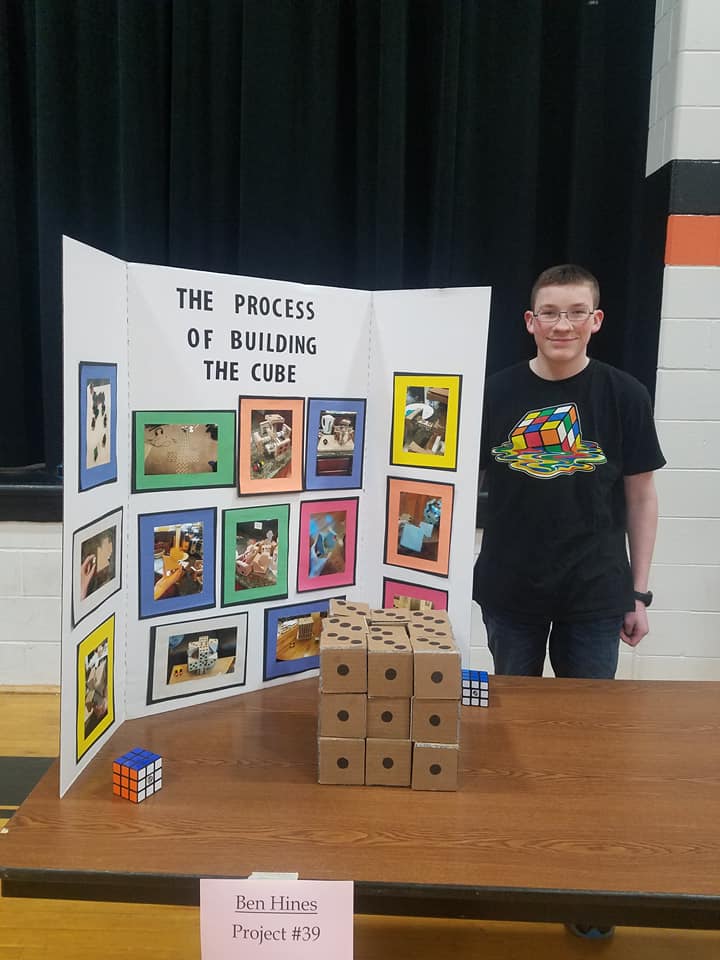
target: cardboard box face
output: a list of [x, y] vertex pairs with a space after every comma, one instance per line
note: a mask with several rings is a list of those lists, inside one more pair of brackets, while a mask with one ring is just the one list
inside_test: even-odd
[[367, 702], [367, 737], [383, 739], [410, 739], [410, 698], [404, 698], [368, 697]]
[[456, 745], [419, 743], [415, 742], [413, 750], [412, 773], [412, 788], [416, 790], [449, 791], [458, 790], [459, 747]]
[[426, 699], [446, 699], [459, 700], [461, 695], [461, 669], [460, 654], [451, 641], [424, 637], [410, 637], [414, 658], [414, 697]]
[[448, 641], [454, 644], [454, 637], [449, 623], [433, 623], [429, 624], [418, 622], [411, 622], [408, 626], [408, 632], [411, 637], [425, 637], [428, 639], [436, 639], [444, 641]]
[[410, 620], [412, 624], [433, 626], [437, 628], [445, 625], [446, 628], [451, 629], [449, 616], [446, 610], [434, 610], [426, 611], [418, 610], [416, 611], [411, 611]]
[[402, 697], [409, 698], [413, 692], [414, 674], [413, 651], [406, 633], [395, 628], [385, 627], [377, 629], [372, 628], [368, 638], [368, 695], [375, 697]]
[[363, 785], [365, 780], [365, 739], [355, 739], [327, 738], [322, 737], [318, 739], [318, 782], [325, 784]]
[[411, 742], [407, 740], [389, 740], [368, 738], [366, 745], [366, 764], [365, 781], [367, 785], [374, 785], [406, 787], [410, 786], [411, 776]]
[[365, 693], [367, 689], [367, 626], [363, 617], [326, 617], [320, 639], [320, 688], [323, 693]]
[[366, 728], [367, 696], [363, 693], [321, 693], [319, 700], [319, 713], [318, 732], [320, 737], [345, 738], [366, 738]]
[[355, 647], [347, 644], [343, 646], [321, 649], [320, 656], [320, 689], [322, 693], [367, 693], [367, 650], [365, 644]]
[[352, 600], [344, 600], [335, 598], [331, 598], [329, 602], [329, 616], [343, 616], [347, 614], [354, 614], [352, 615], [367, 617], [370, 612], [370, 608], [368, 604], [363, 602]]
[[413, 698], [411, 709], [411, 740], [428, 743], [459, 744], [459, 734], [460, 704], [455, 700], [428, 700]]
[[404, 624], [408, 623], [410, 618], [409, 611], [397, 608], [378, 608], [371, 609], [368, 618], [369, 625], [398, 624]]

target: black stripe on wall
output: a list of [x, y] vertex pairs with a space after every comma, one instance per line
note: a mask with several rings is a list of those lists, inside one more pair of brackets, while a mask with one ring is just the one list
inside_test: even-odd
[[671, 181], [668, 214], [693, 215], [720, 215], [720, 160], [675, 160], [667, 164], [671, 169]]

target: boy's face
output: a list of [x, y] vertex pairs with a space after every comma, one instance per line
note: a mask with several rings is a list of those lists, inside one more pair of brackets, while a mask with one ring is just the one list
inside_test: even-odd
[[[538, 352], [551, 366], [563, 366], [570, 365], [587, 355], [587, 345], [592, 335], [600, 329], [604, 315], [602, 311], [594, 308], [593, 291], [589, 284], [553, 285], [541, 288], [537, 294], [533, 309], [525, 312], [524, 317], [528, 332], [534, 337]], [[549, 323], [537, 318], [534, 314], [551, 313], [561, 311], [558, 321]], [[581, 323], [572, 323], [567, 314], [585, 311], [589, 314]]]

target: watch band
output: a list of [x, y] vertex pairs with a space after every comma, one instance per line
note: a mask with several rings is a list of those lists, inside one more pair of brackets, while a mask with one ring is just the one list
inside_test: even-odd
[[641, 601], [647, 608], [651, 605], [653, 598], [653, 594], [651, 591], [643, 592], [638, 591], [634, 591], [634, 599]]

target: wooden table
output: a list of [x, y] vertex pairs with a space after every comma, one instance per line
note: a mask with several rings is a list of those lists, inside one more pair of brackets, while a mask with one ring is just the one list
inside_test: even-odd
[[[720, 928], [720, 685], [716, 683], [604, 681], [491, 678], [491, 709], [462, 708], [461, 789], [456, 793], [422, 793], [407, 789], [319, 786], [316, 780], [316, 680], [306, 680], [215, 703], [125, 723], [62, 801], [57, 796], [57, 768], [51, 769], [11, 821], [10, 834], [0, 839], [2, 894], [197, 903], [201, 876], [245, 876], [254, 871], [296, 871], [304, 878], [356, 880], [356, 911], [374, 913]], [[163, 792], [137, 807], [111, 794], [110, 759], [137, 745], [162, 754], [165, 770]]]

